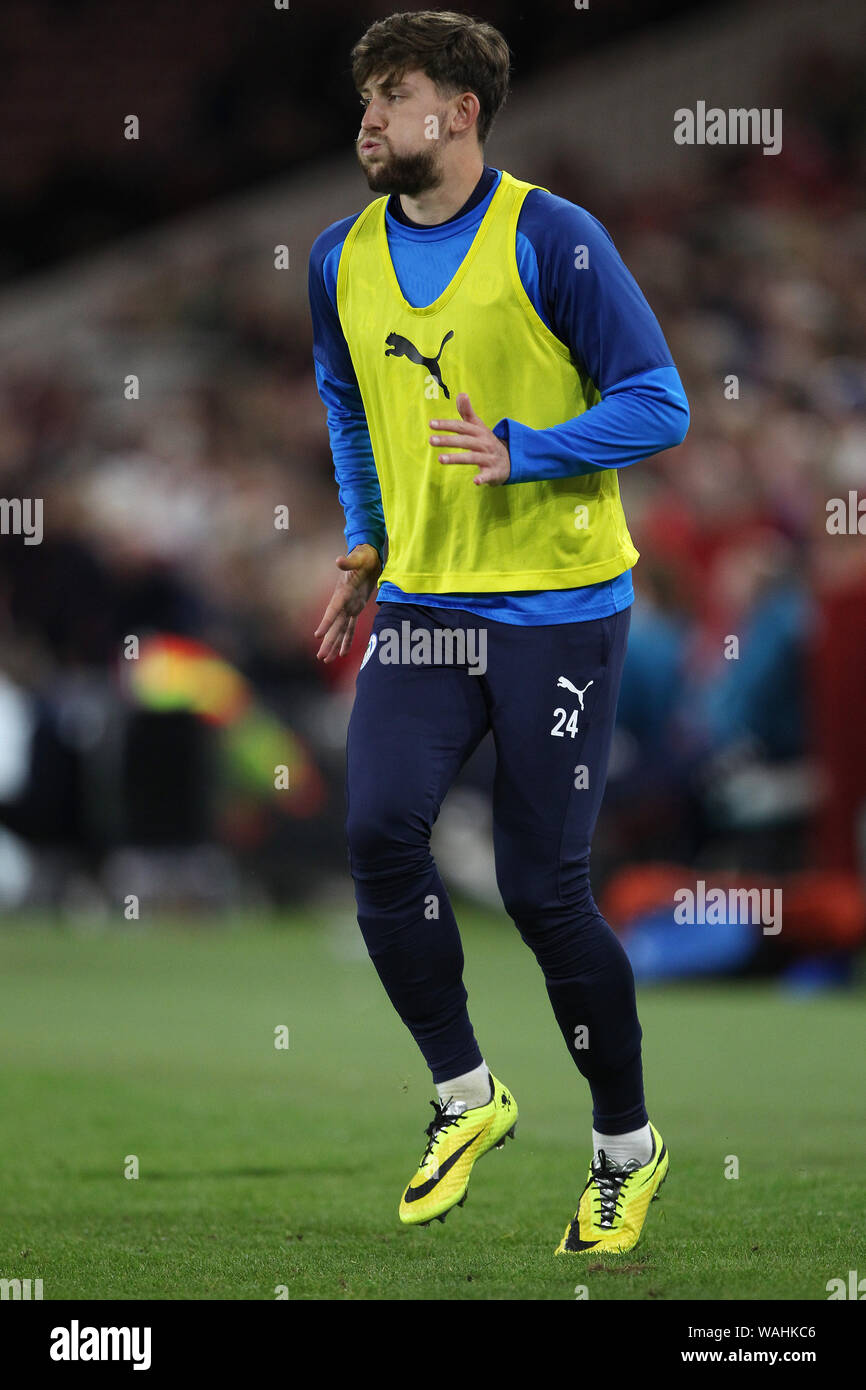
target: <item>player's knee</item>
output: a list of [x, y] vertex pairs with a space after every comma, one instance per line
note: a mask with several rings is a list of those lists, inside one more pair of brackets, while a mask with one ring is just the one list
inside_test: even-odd
[[519, 925], [524, 924], [528, 925], [544, 915], [556, 901], [549, 875], [511, 865], [497, 872], [497, 882], [506, 912]]
[[387, 853], [391, 837], [388, 830], [385, 818], [373, 808], [364, 808], [360, 810], [351, 810], [346, 818], [345, 829], [350, 858], [353, 863], [364, 863], [376, 860]]
[[547, 938], [559, 928], [570, 930], [576, 921], [590, 926], [600, 916], [592, 895], [587, 866], [585, 870], [571, 872], [564, 881], [559, 863], [529, 865], [514, 862], [497, 867], [497, 883], [506, 911], [528, 939], [540, 932]]
[[429, 856], [429, 831], [417, 830], [409, 814], [403, 815], [397, 807], [380, 802], [350, 807], [345, 826], [350, 862], [353, 869], [361, 868], [373, 871], [380, 867], [395, 871], [404, 870], [420, 856]]

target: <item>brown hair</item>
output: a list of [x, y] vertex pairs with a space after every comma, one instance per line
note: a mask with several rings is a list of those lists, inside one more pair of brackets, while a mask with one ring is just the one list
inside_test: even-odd
[[503, 35], [490, 24], [459, 12], [427, 10], [397, 13], [372, 24], [351, 51], [352, 77], [359, 92], [375, 77], [385, 85], [395, 85], [408, 70], [421, 70], [443, 92], [471, 91], [478, 97], [480, 108], [477, 123], [479, 143], [483, 146], [508, 92], [510, 53]]

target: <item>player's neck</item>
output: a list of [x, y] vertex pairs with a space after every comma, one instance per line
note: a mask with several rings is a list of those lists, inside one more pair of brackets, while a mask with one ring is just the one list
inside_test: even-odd
[[451, 171], [445, 180], [436, 188], [427, 190], [416, 197], [400, 196], [400, 205], [408, 218], [419, 224], [433, 226], [447, 221], [468, 201], [483, 174], [484, 168], [483, 158], [480, 154], [469, 162], [466, 167]]

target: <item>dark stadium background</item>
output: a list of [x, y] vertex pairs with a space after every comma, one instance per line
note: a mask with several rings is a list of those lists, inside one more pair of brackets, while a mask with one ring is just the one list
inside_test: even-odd
[[[445, 799], [433, 842], [464, 941], [471, 1018], [486, 1060], [520, 1102], [517, 1142], [478, 1166], [466, 1207], [426, 1230], [401, 1226], [396, 1204], [422, 1147], [432, 1088], [424, 1060], [385, 996], [358, 929], [343, 828], [346, 725], [374, 608], [371, 603], [348, 659], [322, 667], [313, 635], [333, 588], [344, 525], [313, 367], [306, 266], [315, 235], [371, 200], [353, 150], [361, 112], [349, 76], [350, 46], [392, 3], [248, 0], [5, 0], [0, 9], [0, 1230], [0, 1302], [37, 1284], [50, 1322], [154, 1323], [154, 1367], [251, 1354], [261, 1363], [269, 1328], [284, 1360], [292, 1304], [315, 1300], [592, 1301], [566, 1315], [582, 1369], [607, 1371], [611, 1349], [659, 1367], [691, 1346], [689, 1326], [818, 1323], [815, 1341], [780, 1341], [781, 1350], [843, 1356], [848, 1315], [815, 1305], [866, 1290], [862, 1107], [866, 833], [866, 534], [828, 531], [828, 503], [866, 500], [866, 20], [862, 0], [757, 0], [701, 4], [638, 0], [472, 3], [504, 32], [514, 55], [513, 89], [485, 150], [488, 162], [583, 205], [604, 223], [660, 320], [692, 406], [682, 446], [620, 472], [625, 509], [641, 559], [608, 788], [593, 848], [593, 888], [635, 966], [648, 1111], [670, 1150], [671, 1174], [634, 1252], [553, 1258], [585, 1182], [591, 1149], [591, 1098], [553, 1019], [542, 974], [501, 906], [491, 857], [489, 737]], [[783, 110], [783, 149], [676, 144], [674, 112], [697, 105]], [[677, 923], [674, 895], [700, 885], [782, 892], [782, 931], [751, 921]], [[46, 1363], [37, 1313], [8, 1321], [10, 1346]], [[9, 528], [23, 499], [44, 503], [40, 544]], [[276, 1301], [245, 1339], [224, 1303]], [[493, 1346], [515, 1346], [515, 1319]]]
[[[352, 910], [343, 829], [343, 738], [373, 604], [346, 660], [323, 668], [312, 635], [333, 584], [343, 524], [313, 371], [305, 292], [307, 251], [318, 229], [370, 200], [351, 149], [359, 118], [347, 58], [353, 41], [392, 4], [292, 3], [289, 13], [241, 0], [188, 5], [6, 1], [0, 23], [0, 129], [0, 474], [3, 497], [44, 497], [45, 535], [39, 546], [0, 536], [0, 902], [4, 911], [123, 924], [126, 896], [139, 895], [151, 918], [171, 909], [195, 915], [335, 901]], [[826, 501], [866, 487], [865, 34], [855, 5], [592, 2], [591, 6], [503, 3], [470, 6], [502, 28], [515, 55], [512, 96], [498, 120], [486, 158], [587, 207], [604, 222], [660, 319], [690, 398], [693, 425], [683, 446], [622, 476], [626, 507], [642, 560], [609, 789], [594, 849], [596, 893], [617, 927], [645, 933], [641, 971], [652, 975], [661, 942], [670, 973], [775, 971], [806, 987], [849, 981], [866, 931], [866, 537], [827, 534]], [[671, 885], [696, 879], [784, 887], [787, 929], [780, 939], [719, 940], [681, 953], [670, 919]], [[470, 899], [496, 907], [486, 816], [492, 766], [489, 738], [461, 776], [436, 832], [445, 877]], [[773, 158], [752, 147], [687, 150], [673, 145], [673, 109], [697, 101], [784, 109], [784, 149]], [[143, 643], [134, 671], [123, 650], [130, 634]], [[127, 374], [140, 376], [141, 400], [123, 399]], [[745, 89], [729, 99], [724, 77], [743, 71]], [[274, 270], [274, 245], [289, 246], [289, 270]], [[140, 139], [124, 140], [123, 120], [138, 115]], [[273, 528], [274, 507], [289, 507], [288, 531]], [[289, 767], [289, 789], [274, 789], [274, 766]], [[739, 661], [723, 656], [729, 634], [740, 638]], [[739, 400], [724, 397], [727, 375], [739, 377]]]

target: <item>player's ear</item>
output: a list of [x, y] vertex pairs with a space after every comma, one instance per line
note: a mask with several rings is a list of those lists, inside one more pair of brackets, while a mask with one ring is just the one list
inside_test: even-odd
[[459, 95], [457, 101], [454, 115], [452, 119], [452, 128], [457, 134], [469, 130], [477, 120], [480, 113], [480, 103], [474, 92], [467, 91]]

